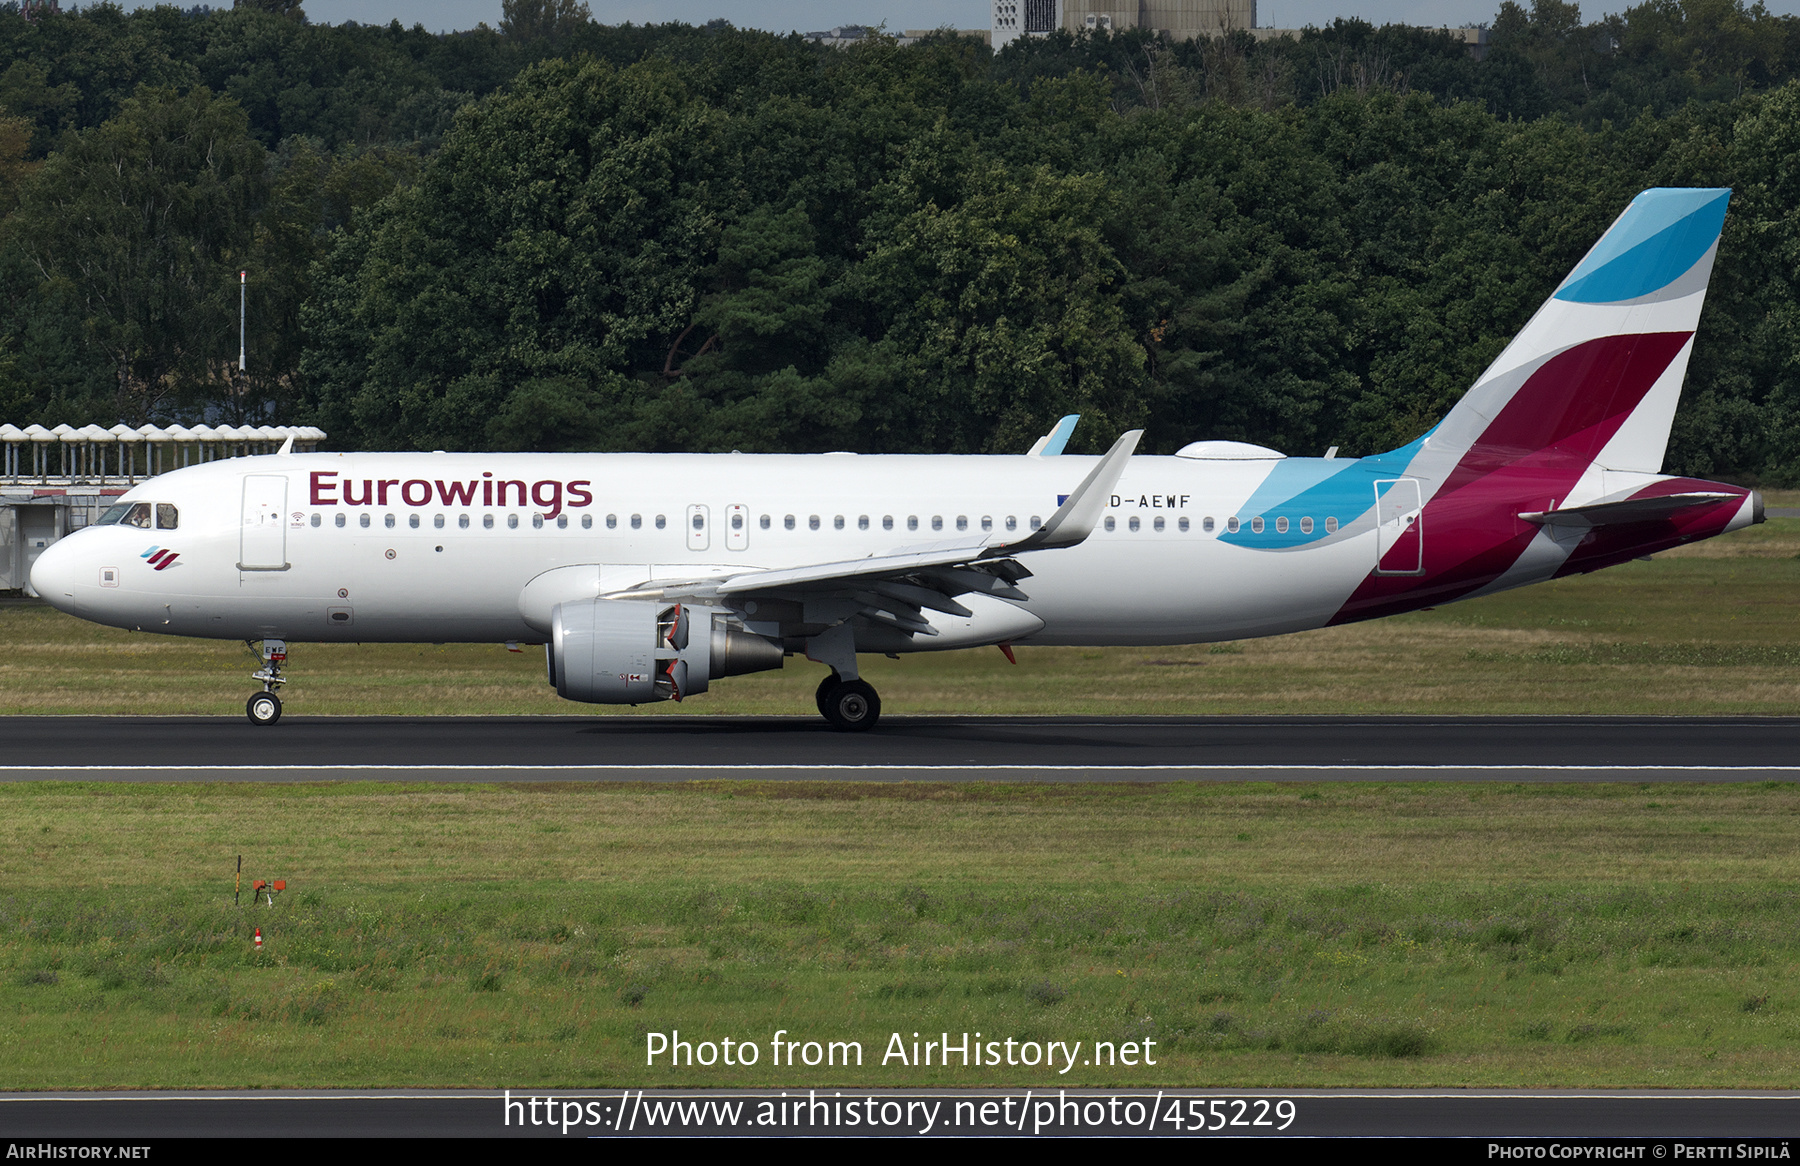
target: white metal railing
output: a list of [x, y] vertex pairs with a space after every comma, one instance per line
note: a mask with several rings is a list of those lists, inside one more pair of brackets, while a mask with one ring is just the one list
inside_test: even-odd
[[0, 482], [16, 485], [130, 484], [182, 466], [242, 455], [275, 452], [291, 436], [296, 451], [313, 451], [327, 434], [312, 426], [144, 426], [133, 428], [122, 423], [107, 429], [94, 424], [79, 429], [63, 424], [50, 429], [35, 424], [22, 428], [0, 423], [0, 445], [5, 451], [0, 467]]

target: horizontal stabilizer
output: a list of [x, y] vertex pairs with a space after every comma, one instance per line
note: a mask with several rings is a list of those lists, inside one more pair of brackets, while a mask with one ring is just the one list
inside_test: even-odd
[[1615, 501], [1603, 500], [1589, 505], [1545, 511], [1519, 513], [1519, 518], [1533, 523], [1574, 527], [1591, 527], [1662, 520], [1688, 509], [1743, 497], [1736, 493], [1696, 491], [1641, 498], [1628, 498]]

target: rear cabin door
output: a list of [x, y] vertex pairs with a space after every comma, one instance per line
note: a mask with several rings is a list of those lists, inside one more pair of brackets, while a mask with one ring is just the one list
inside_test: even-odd
[[245, 475], [243, 485], [239, 569], [243, 571], [279, 571], [288, 569], [285, 551], [285, 515], [288, 480], [282, 475]]
[[1417, 575], [1423, 573], [1423, 554], [1422, 507], [1420, 483], [1415, 479], [1376, 480], [1378, 528], [1378, 560], [1375, 574], [1383, 575]]

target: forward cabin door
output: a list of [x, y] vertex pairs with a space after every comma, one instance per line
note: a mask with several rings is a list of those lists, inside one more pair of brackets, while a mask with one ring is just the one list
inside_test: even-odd
[[281, 475], [246, 475], [243, 480], [239, 567], [240, 571], [280, 571], [288, 569], [285, 544], [285, 514], [288, 479]]
[[1421, 488], [1417, 479], [1378, 480], [1374, 484], [1377, 497], [1378, 537], [1378, 559], [1375, 573], [1379, 575], [1417, 575], [1423, 573], [1423, 542]]

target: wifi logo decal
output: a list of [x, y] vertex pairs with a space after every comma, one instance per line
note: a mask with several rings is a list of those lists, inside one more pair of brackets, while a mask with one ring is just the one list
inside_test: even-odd
[[179, 556], [179, 552], [153, 545], [139, 556], [144, 559], [156, 570], [160, 572], [173, 565]]

